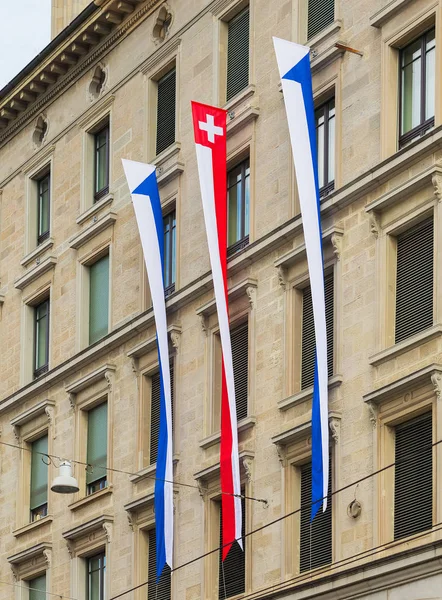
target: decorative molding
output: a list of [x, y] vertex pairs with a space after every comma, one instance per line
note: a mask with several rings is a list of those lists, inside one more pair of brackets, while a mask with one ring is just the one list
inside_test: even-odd
[[106, 539], [109, 541], [108, 537], [110, 536], [110, 530], [108, 526], [112, 524], [114, 519], [113, 515], [104, 514], [61, 533], [64, 539], [75, 543], [78, 539], [86, 537], [100, 529], [104, 531]]
[[25, 268], [32, 262], [38, 258], [47, 250], [53, 247], [54, 243], [54, 239], [51, 237], [45, 241], [41, 244], [36, 247], [36, 248], [21, 259], [20, 264]]
[[375, 402], [371, 401], [368, 401], [366, 405], [369, 411], [369, 415], [373, 428], [377, 428], [378, 412], [378, 407]]
[[286, 445], [279, 442], [274, 442], [275, 446], [279, 462], [280, 462], [281, 466], [285, 466], [286, 464], [287, 450], [287, 446]]
[[256, 285], [248, 285], [245, 290], [247, 295], [248, 296], [251, 309], [252, 310], [256, 309], [256, 302], [257, 290]]
[[[199, 442], [199, 446], [204, 449], [207, 449], [219, 443], [220, 443], [221, 435], [220, 431], [217, 432], [206, 437]], [[256, 417], [252, 416], [248, 416], [238, 421], [238, 433], [245, 431], [252, 428], [256, 425]]]
[[209, 489], [207, 485], [204, 481], [205, 480], [197, 480], [197, 484], [200, 497], [204, 500], [206, 499]]
[[[306, 251], [305, 242], [299, 246], [283, 255], [274, 261], [274, 266], [278, 271], [278, 275], [281, 283], [281, 276], [285, 285], [286, 282], [286, 274], [281, 272], [281, 268], [286, 271], [290, 267], [294, 265], [300, 261], [305, 259], [306, 255]], [[322, 238], [323, 244], [330, 243], [335, 248], [339, 242], [338, 238], [343, 236], [344, 232], [342, 228], [336, 226], [332, 226], [322, 232]], [[335, 256], [337, 252], [334, 250]]]
[[369, 19], [370, 25], [377, 28], [380, 28], [396, 15], [399, 11], [403, 9], [411, 0], [391, 0], [373, 15]]
[[369, 223], [370, 233], [377, 239], [381, 230], [380, 221], [379, 215], [375, 212], [374, 211], [370, 213], [369, 218]]
[[103, 522], [102, 526], [104, 530], [107, 543], [111, 543], [112, 539], [112, 522], [104, 521], [106, 522]]
[[208, 334], [208, 320], [205, 314], [206, 313], [199, 313], [198, 316], [200, 320], [200, 324], [202, 332], [206, 335]]
[[168, 183], [181, 174], [184, 170], [184, 163], [181, 159], [181, 143], [176, 142], [159, 154], [152, 162], [156, 167], [157, 180], [159, 187], [161, 187]]
[[440, 203], [442, 200], [442, 174], [440, 173], [434, 173], [431, 180], [433, 185], [434, 193], [436, 200]]
[[94, 217], [100, 210], [106, 206], [110, 205], [113, 201], [114, 197], [112, 193], [109, 193], [82, 213], [76, 218], [76, 222], [79, 226], [89, 219]]
[[18, 568], [25, 563], [29, 562], [38, 557], [44, 557], [45, 563], [47, 563], [47, 552], [52, 550], [52, 542], [41, 542], [31, 547], [21, 551], [13, 555], [8, 557], [7, 559], [12, 568]]
[[15, 281], [14, 286], [17, 289], [23, 290], [24, 289], [42, 275], [51, 270], [54, 269], [57, 262], [57, 257], [53, 256], [50, 256], [41, 262], [40, 263], [39, 258], [36, 259], [37, 265], [27, 271], [23, 276], [19, 278]]
[[[301, 403], [312, 399], [313, 395], [313, 385], [298, 392], [291, 396], [278, 401], [278, 407], [280, 411], [285, 411]], [[337, 373], [328, 379], [328, 390], [330, 391], [338, 387], [342, 384], [343, 380], [343, 376]]]
[[13, 428], [14, 434], [17, 440], [20, 440], [20, 428], [27, 423], [35, 420], [39, 415], [46, 414], [50, 425], [53, 425], [54, 411], [55, 402], [53, 400], [45, 399], [15, 417], [10, 421]]
[[[208, 482], [218, 477], [219, 475], [220, 465], [219, 461], [210, 466], [194, 474], [194, 478], [199, 486], [199, 482], [202, 482], [202, 486], [207, 486]], [[246, 457], [253, 459], [255, 455], [253, 451], [248, 450], [244, 450], [239, 452], [239, 456], [240, 464], [243, 464], [243, 459]]]
[[406, 339], [369, 357], [369, 364], [376, 367], [386, 362], [396, 358], [402, 354], [432, 339], [437, 338], [442, 336], [442, 324], [437, 324]]
[[431, 381], [433, 385], [435, 393], [436, 393], [437, 400], [441, 400], [442, 396], [442, 373], [437, 371], [431, 375]]
[[[278, 457], [281, 451], [277, 446], [288, 446], [301, 440], [311, 436], [312, 425], [311, 420], [309, 420], [271, 438], [272, 443], [277, 447]], [[341, 412], [331, 411], [328, 413], [329, 426], [332, 432], [332, 437], [336, 443], [339, 439], [339, 430], [341, 418]], [[336, 433], [338, 439], [335, 438]], [[282, 454], [284, 455], [285, 450]]]
[[31, 177], [34, 173], [36, 169], [41, 169], [47, 164], [48, 164], [53, 155], [55, 151], [56, 146], [53, 144], [45, 147], [41, 150], [32, 156], [22, 167], [22, 171], [26, 177]]
[[330, 416], [329, 419], [329, 426], [331, 434], [332, 439], [334, 440], [335, 444], [338, 444], [340, 438], [340, 434], [341, 418], [336, 416]]
[[52, 552], [51, 548], [47, 547], [43, 549], [43, 555], [45, 559], [47, 569], [49, 569], [51, 568], [52, 558]]
[[[126, 356], [132, 360], [132, 367], [134, 372], [138, 373], [137, 363], [137, 359], [151, 352], [157, 348], [157, 336], [155, 335], [141, 342], [132, 348], [127, 352]], [[167, 331], [173, 348], [178, 349], [182, 330], [181, 326], [177, 324], [173, 324], [168, 327]]]
[[[255, 293], [257, 285], [257, 280], [252, 278], [247, 278], [228, 289], [228, 295], [229, 303], [234, 301], [243, 295], [246, 294], [253, 309], [252, 301], [253, 295]], [[214, 298], [202, 306], [196, 309], [196, 312], [199, 317], [203, 316], [206, 321], [210, 316], [216, 312], [216, 302]], [[207, 321], [203, 327], [202, 323], [203, 332], [207, 327]]]
[[244, 469], [247, 481], [250, 483], [252, 480], [252, 472], [254, 461], [253, 462], [253, 457], [249, 456], [244, 456], [242, 460], [242, 462]]
[[69, 401], [72, 407], [75, 407], [76, 401], [76, 395], [81, 391], [93, 385], [104, 378], [106, 381], [109, 391], [112, 391], [112, 373], [116, 370], [116, 366], [111, 364], [106, 363], [94, 371], [83, 377], [66, 386], [65, 385], [65, 390], [69, 397]]
[[80, 248], [97, 235], [109, 227], [114, 225], [117, 218], [117, 214], [113, 212], [109, 212], [99, 219], [96, 216], [92, 217], [92, 223], [86, 228], [82, 230], [68, 240], [68, 246], [76, 250]]
[[177, 349], [178, 351], [180, 343], [181, 335], [181, 327], [178, 331], [178, 328], [173, 328], [169, 333], [170, 338], [173, 348]]
[[128, 524], [133, 533], [134, 530], [134, 522], [132, 514], [129, 512], [126, 513]]
[[287, 279], [287, 273], [286, 269], [281, 265], [276, 266], [278, 277], [278, 282], [281, 287], [285, 290], [286, 289]]
[[178, 52], [181, 42], [181, 38], [177, 37], [166, 45], [160, 47], [139, 67], [139, 71], [148, 77], [153, 76], [160, 68], [163, 64], [173, 60], [174, 57]]
[[342, 242], [343, 234], [333, 233], [330, 239], [331, 239], [331, 243], [333, 248], [333, 252], [337, 260], [339, 261], [341, 257], [342, 246]]

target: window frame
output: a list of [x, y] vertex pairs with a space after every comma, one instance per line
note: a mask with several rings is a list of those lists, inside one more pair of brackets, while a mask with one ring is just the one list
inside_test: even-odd
[[[95, 403], [95, 404], [84, 409], [87, 414], [86, 421], [87, 419], [86, 446], [86, 461], [88, 464], [89, 452], [89, 420], [91, 411], [92, 411], [106, 404], [106, 470], [103, 476], [89, 483], [87, 481], [87, 472], [85, 479], [85, 496], [89, 497], [98, 492], [107, 488], [109, 485], [107, 474], [108, 473], [107, 469], [109, 462], [109, 399], [105, 398], [100, 402]], [[98, 485], [97, 489], [94, 488]]]
[[[163, 214], [164, 253], [164, 270], [163, 272], [166, 298], [175, 292], [177, 253], [177, 220], [176, 209], [175, 206]], [[166, 244], [166, 226], [169, 227], [169, 240]], [[167, 273], [167, 261], [166, 257], [170, 252], [169, 268]]]
[[[93, 132], [94, 142], [94, 165], [93, 182], [94, 188], [93, 204], [97, 203], [97, 202], [109, 193], [110, 151], [110, 122], [108, 120], [100, 126], [100, 128]], [[99, 152], [103, 145], [99, 146], [98, 144], [99, 136], [105, 132], [105, 145], [106, 149], [105, 156], [105, 185], [99, 189], [97, 189], [97, 184], [99, 168]]]
[[32, 587], [32, 582], [43, 577], [45, 578], [45, 591], [39, 593], [44, 594], [45, 598], [47, 597], [48, 593], [47, 586], [48, 588], [47, 583], [48, 579], [46, 571], [44, 571], [44, 572], [37, 575], [33, 575], [32, 578], [26, 580], [28, 591], [29, 598], [30, 600], [33, 595], [30, 591], [35, 591], [35, 587], [34, 590], [29, 589]]
[[[45, 437], [47, 438], [47, 448], [49, 454], [49, 431], [47, 430], [42, 432], [42, 435], [38, 435], [27, 442], [30, 447], [31, 460], [30, 464], [29, 475], [29, 523], [34, 523], [47, 516], [48, 516], [49, 496], [49, 464], [47, 464], [47, 474], [46, 497], [46, 502], [33, 509], [31, 506], [32, 480], [32, 464], [33, 448], [33, 444], [38, 441]], [[45, 507], [42, 514], [35, 512], [43, 507]], [[43, 460], [43, 456], [40, 456], [40, 458], [44, 464], [46, 464]]]
[[[250, 38], [251, 32], [251, 12], [249, 3], [241, 7], [236, 13], [226, 20], [226, 61], [225, 70], [226, 74], [225, 89], [226, 90], [224, 100], [225, 103], [230, 103], [250, 85], [250, 50], [251, 42]], [[248, 15], [248, 31], [247, 56], [248, 60], [247, 69], [247, 81], [246, 85], [231, 95], [229, 95], [229, 46], [230, 28], [231, 24], [240, 19], [247, 11]]]
[[[111, 250], [109, 245], [105, 249], [82, 265], [86, 268], [86, 279], [87, 295], [86, 299], [87, 305], [86, 309], [87, 311], [87, 323], [85, 345], [87, 347], [99, 342], [109, 334], [111, 330]], [[108, 275], [107, 280], [108, 284], [107, 303], [108, 316], [107, 331], [104, 335], [91, 342], [91, 323], [90, 319], [91, 311], [90, 312], [91, 304], [91, 268], [105, 257], [108, 257]]]
[[[318, 139], [318, 123], [317, 114], [320, 110], [324, 110], [324, 155], [323, 159], [324, 169], [324, 185], [318, 189], [321, 201], [335, 189], [336, 161], [336, 99], [334, 95], [318, 105], [314, 110], [315, 118], [316, 140]], [[335, 130], [334, 131], [334, 139], [332, 140], [334, 149], [334, 158], [333, 179], [329, 180], [330, 126], [331, 119], [334, 119]], [[330, 118], [330, 105], [332, 101], [334, 105], [334, 115]], [[319, 147], [317, 142], [317, 155], [318, 169], [319, 167]], [[318, 179], [318, 186], [319, 184], [319, 177]]]
[[[33, 306], [34, 316], [33, 345], [33, 376], [34, 380], [39, 378], [42, 375], [48, 372], [49, 368], [50, 340], [50, 296]], [[46, 316], [47, 320], [45, 331], [46, 345], [46, 350], [45, 361], [43, 365], [37, 368], [36, 363], [38, 351], [37, 349], [38, 345], [38, 331], [39, 333], [38, 325], [39, 321], [37, 317], [37, 312], [44, 304], [47, 304], [47, 312]]]
[[[249, 245], [250, 233], [250, 216], [251, 172], [250, 155], [248, 155], [227, 170], [227, 237], [229, 240], [229, 210], [230, 202], [229, 193], [231, 189], [240, 184], [241, 186], [240, 200], [241, 204], [241, 222], [240, 226], [241, 232], [241, 237], [232, 244], [227, 246], [227, 256], [229, 257], [235, 254]], [[231, 185], [229, 183], [229, 177], [240, 168], [240, 182], [237, 181]], [[248, 224], [246, 224], [246, 214], [248, 214]], [[248, 188], [248, 199], [247, 196], [247, 186]], [[247, 177], [248, 179], [248, 187], [247, 184]]]
[[98, 570], [100, 574], [99, 579], [99, 598], [96, 600], [105, 600], [106, 585], [105, 587], [106, 580], [105, 576], [106, 572], [106, 553], [104, 549], [98, 553], [85, 557], [86, 565], [86, 600], [93, 600], [90, 594], [91, 590], [90, 585], [91, 574], [97, 571], [91, 571], [90, 565], [93, 559], [98, 559], [100, 565]]
[[[155, 157], [165, 152], [176, 144], [177, 140], [177, 116], [178, 94], [177, 90], [178, 86], [178, 70], [176, 60], [174, 60], [163, 69], [160, 72], [153, 80], [155, 87], [155, 133], [153, 142], [154, 146], [154, 150], [153, 154]], [[159, 85], [170, 77], [174, 72], [175, 80], [174, 115], [174, 138], [172, 142], [159, 150], [158, 127], [159, 105], [158, 101], [159, 91]]]
[[[398, 129], [399, 133], [398, 144], [400, 149], [416, 139], [423, 136], [435, 125], [435, 114], [433, 117], [426, 119], [425, 114], [427, 93], [426, 86], [426, 69], [427, 71], [426, 58], [428, 51], [426, 48], [427, 44], [427, 35], [433, 31], [435, 35], [434, 39], [435, 43], [434, 50], [436, 54], [436, 33], [435, 26], [433, 25], [399, 50], [399, 102], [399, 118]], [[420, 48], [421, 54], [420, 59], [421, 63], [420, 84], [420, 124], [408, 131], [402, 134], [403, 100], [403, 73], [404, 67], [402, 63], [405, 50], [418, 41], [422, 42]], [[436, 76], [436, 66], [435, 68], [435, 78]], [[413, 62], [407, 64], [412, 64]]]
[[[41, 176], [36, 179], [37, 195], [37, 247], [39, 246], [50, 237], [50, 229], [51, 207], [51, 173], [49, 168], [48, 172]], [[41, 223], [41, 216], [42, 196], [43, 194], [41, 188], [42, 184], [47, 181], [48, 206], [47, 208], [48, 212], [47, 216], [48, 224], [48, 229], [40, 233]]]

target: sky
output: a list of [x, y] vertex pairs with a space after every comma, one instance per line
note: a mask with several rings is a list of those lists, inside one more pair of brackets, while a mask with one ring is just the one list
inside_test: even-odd
[[2, 16], [0, 28], [0, 90], [50, 42], [50, 34], [51, 24], [50, 20], [51, 8], [51, 0], [16, 0], [12, 3], [5, 0], [0, 0], [0, 6], [7, 3], [7, 10], [2, 10]]

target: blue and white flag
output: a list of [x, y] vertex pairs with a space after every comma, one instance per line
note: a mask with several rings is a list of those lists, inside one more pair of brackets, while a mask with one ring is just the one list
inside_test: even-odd
[[312, 407], [312, 501], [311, 520], [315, 516], [322, 502], [323, 510], [326, 511], [329, 475], [328, 391], [327, 346], [323, 260], [316, 140], [316, 135], [311, 73], [308, 47], [274, 37], [273, 39], [282, 85], [292, 148], [303, 226], [312, 297], [316, 346], [316, 353], [313, 400]]
[[163, 220], [160, 200], [154, 165], [147, 164], [123, 159], [123, 166], [132, 198], [141, 241], [151, 294], [156, 326], [158, 353], [160, 369], [160, 420], [155, 488], [156, 561], [157, 578], [159, 578], [166, 563], [172, 570], [173, 532], [173, 487], [172, 452], [172, 419], [171, 390], [164, 281], [163, 273], [164, 257], [164, 243]]

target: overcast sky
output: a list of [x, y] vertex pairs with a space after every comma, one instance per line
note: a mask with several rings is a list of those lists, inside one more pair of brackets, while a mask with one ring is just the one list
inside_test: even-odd
[[51, 0], [15, 0], [15, 2], [8, 2], [2, 11], [0, 27], [0, 90], [27, 64], [50, 42], [50, 18]]

